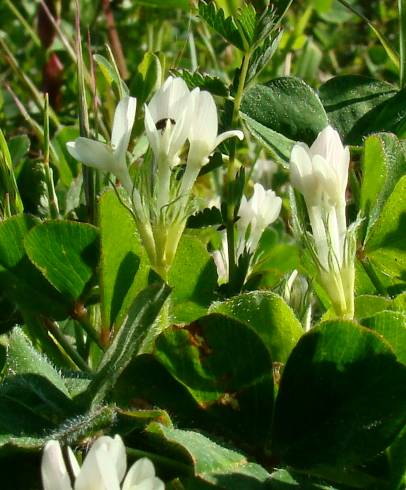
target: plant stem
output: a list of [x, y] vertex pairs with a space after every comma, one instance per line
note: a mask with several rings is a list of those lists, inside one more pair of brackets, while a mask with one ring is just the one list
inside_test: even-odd
[[361, 263], [364, 269], [371, 281], [374, 286], [379, 293], [384, 296], [387, 296], [387, 293], [386, 289], [381, 282], [374, 269], [368, 258], [369, 257], [364, 257], [361, 261]]
[[50, 152], [49, 137], [49, 103], [48, 94], [45, 94], [44, 115], [44, 163], [45, 177], [47, 189], [48, 197], [49, 208], [50, 214], [52, 219], [59, 219], [59, 209], [57, 197], [55, 191], [52, 168], [50, 168], [49, 161]]
[[[234, 227], [235, 205], [233, 186], [236, 175], [235, 163], [236, 145], [236, 141], [231, 141], [230, 156], [227, 171], [226, 189], [227, 205], [226, 228], [228, 249], [229, 271], [229, 283], [231, 283], [235, 273], [236, 265], [234, 237]], [[239, 111], [241, 104], [243, 94], [251, 56], [250, 51], [244, 54], [237, 91], [234, 100], [232, 119], [231, 125], [233, 128], [237, 125], [239, 117]]]
[[34, 30], [33, 30], [19, 10], [16, 7], [10, 0], [6, 0], [5, 2], [7, 6], [12, 12], [19, 21], [23, 27], [30, 36], [37, 47], [41, 47], [41, 42], [38, 36]]
[[[4, 38], [0, 36], [0, 47], [4, 53], [5, 59], [11, 68], [17, 76], [23, 83], [31, 94], [34, 103], [40, 111], [43, 109], [44, 103], [44, 99], [43, 95], [37, 88], [33, 82], [25, 72], [21, 69], [20, 65], [10, 49]], [[58, 117], [55, 112], [51, 107], [49, 110], [49, 115], [56, 128], [59, 129], [62, 127]]]
[[70, 343], [66, 337], [61, 331], [59, 325], [55, 322], [49, 319], [45, 318], [44, 323], [47, 329], [52, 335], [60, 345], [68, 356], [79, 369], [86, 372], [91, 372], [90, 368], [85, 361], [74, 348]]
[[400, 81], [400, 89], [404, 88], [406, 81], [406, 19], [406, 0], [398, 0], [399, 20], [399, 42], [400, 64], [400, 75], [399, 73]]
[[[76, 0], [76, 46], [77, 68], [79, 91], [79, 114], [80, 136], [89, 138], [90, 134], [87, 103], [86, 98], [86, 93], [84, 77], [84, 65], [80, 29], [80, 13], [79, 0]], [[96, 224], [96, 204], [95, 181], [95, 171], [85, 166], [83, 168], [83, 183], [85, 195], [88, 218], [88, 221], [93, 224]]]

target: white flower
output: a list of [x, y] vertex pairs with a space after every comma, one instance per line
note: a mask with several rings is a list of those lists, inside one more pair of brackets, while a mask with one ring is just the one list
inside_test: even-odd
[[238, 213], [240, 218], [237, 224], [239, 235], [241, 237], [239, 249], [246, 248], [250, 253], [254, 253], [262, 234], [267, 227], [277, 219], [280, 213], [282, 203], [282, 199], [275, 194], [273, 190], [265, 190], [261, 184], [257, 183], [254, 186], [254, 193], [248, 201], [243, 195]]
[[339, 135], [331, 126], [327, 126], [324, 130], [321, 131], [313, 144], [310, 148], [304, 143], [297, 143], [292, 150], [290, 167], [291, 169], [291, 179], [292, 185], [296, 188], [304, 195], [307, 205], [312, 205], [319, 204], [322, 199], [327, 200], [332, 205], [339, 203], [345, 202], [345, 193], [348, 177], [348, 170], [350, 158], [349, 148], [343, 146]]
[[237, 130], [233, 130], [222, 133], [218, 136], [218, 118], [217, 109], [213, 97], [209, 92], [196, 89], [193, 93], [193, 100], [194, 104], [193, 111], [193, 116], [190, 128], [189, 137], [190, 147], [188, 157], [188, 165], [194, 165], [201, 166], [207, 164], [209, 160], [208, 158], [215, 148], [221, 144], [225, 140], [232, 137], [238, 137], [241, 141], [244, 137], [243, 131]]
[[294, 146], [291, 156], [291, 184], [302, 193], [305, 199], [308, 211], [314, 239], [320, 262], [326, 270], [330, 268], [330, 250], [333, 251], [333, 261], [338, 268], [343, 264], [345, 235], [347, 231], [345, 213], [346, 202], [345, 195], [348, 178], [348, 170], [350, 158], [348, 147], [344, 147], [337, 132], [331, 126], [327, 126], [318, 136], [313, 145], [309, 148], [303, 143], [299, 143]]
[[[120, 490], [120, 484], [125, 475], [127, 463], [125, 447], [120, 436], [116, 434], [114, 438], [103, 436], [97, 439], [86, 456], [81, 469], [70, 447], [68, 450], [68, 456], [70, 468], [75, 480], [73, 488], [64, 460], [59, 442], [54, 440], [48, 442], [45, 446], [42, 460], [41, 471], [44, 490], [92, 490]], [[152, 462], [146, 458], [142, 458], [132, 465], [123, 483], [122, 490], [164, 490], [164, 483], [155, 476], [155, 470]]]
[[[237, 263], [242, 254], [246, 251], [252, 255], [254, 255], [260, 239], [265, 229], [278, 218], [281, 209], [282, 199], [276, 195], [272, 190], [265, 190], [261, 184], [255, 184], [253, 196], [248, 200], [243, 195], [238, 213], [239, 219], [237, 222], [235, 257]], [[217, 268], [218, 277], [220, 283], [226, 282], [229, 274], [229, 262], [227, 238], [226, 232], [223, 229], [221, 237], [221, 248], [213, 252], [212, 255]]]
[[124, 97], [118, 104], [115, 111], [112, 130], [111, 143], [107, 144], [84, 137], [78, 137], [75, 141], [67, 142], [67, 148], [70, 154], [76, 159], [86, 165], [108, 173], [112, 173], [121, 180], [123, 185], [129, 193], [133, 187], [126, 163], [126, 154], [134, 121], [136, 109], [136, 98], [130, 97]]
[[319, 135], [310, 148], [303, 143], [299, 143], [294, 146], [291, 156], [291, 184], [304, 195], [312, 231], [314, 252], [319, 270], [319, 277], [322, 284], [329, 296], [337, 313], [352, 319], [353, 314], [354, 268], [354, 232], [348, 233], [346, 222], [346, 200], [345, 195], [348, 178], [348, 172], [350, 156], [348, 147], [344, 147], [337, 132], [328, 125]]
[[192, 101], [190, 92], [186, 84], [183, 79], [179, 78], [168, 77], [164, 84], [155, 94], [148, 105], [145, 108], [145, 127], [149, 141], [156, 159], [160, 159], [165, 158], [171, 167], [180, 163], [177, 155], [186, 141], [190, 128], [190, 122], [192, 117], [191, 106]]
[[226, 231], [224, 229], [221, 233], [221, 248], [212, 252], [212, 256], [216, 266], [217, 270], [218, 280], [219, 284], [226, 283], [228, 281], [229, 271], [228, 248]]

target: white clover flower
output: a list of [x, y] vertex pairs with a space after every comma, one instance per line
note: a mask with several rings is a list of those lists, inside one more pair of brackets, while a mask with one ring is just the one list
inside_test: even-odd
[[145, 127], [150, 145], [157, 160], [164, 158], [170, 166], [178, 165], [179, 161], [178, 154], [186, 141], [189, 133], [192, 116], [191, 108], [192, 104], [191, 94], [186, 84], [183, 79], [179, 78], [168, 77], [164, 84], [154, 95], [149, 104], [145, 106]]
[[304, 143], [297, 143], [292, 150], [290, 167], [291, 169], [291, 184], [303, 194], [308, 205], [319, 204], [322, 199], [328, 200], [331, 205], [339, 203], [345, 202], [345, 192], [347, 184], [349, 163], [350, 159], [349, 148], [343, 146], [338, 132], [328, 125], [324, 130], [321, 131], [313, 144], [310, 148]]
[[347, 228], [345, 214], [346, 201], [345, 195], [348, 178], [348, 172], [350, 157], [348, 147], [344, 147], [337, 132], [331, 126], [327, 126], [324, 130], [320, 132], [316, 140], [310, 148], [303, 143], [299, 143], [294, 146], [291, 156], [291, 184], [304, 195], [308, 211], [316, 247], [321, 264], [326, 270], [330, 268], [330, 249], [334, 252], [333, 261], [337, 267], [341, 267], [344, 259], [344, 245]]
[[228, 248], [226, 231], [224, 229], [221, 233], [221, 244], [220, 249], [216, 250], [212, 252], [212, 256], [217, 269], [218, 281], [219, 285], [224, 283], [228, 282], [229, 270]]
[[238, 231], [240, 238], [240, 243], [238, 248], [240, 255], [245, 247], [253, 255], [264, 230], [277, 219], [280, 213], [282, 204], [282, 199], [276, 195], [274, 191], [270, 190], [265, 190], [261, 184], [257, 183], [254, 186], [254, 193], [248, 201], [243, 195], [238, 213], [240, 218], [237, 224]]
[[[238, 213], [239, 219], [237, 222], [236, 245], [235, 252], [237, 264], [239, 259], [246, 250], [250, 255], [254, 255], [260, 239], [265, 229], [278, 218], [281, 209], [282, 199], [275, 194], [272, 190], [265, 190], [261, 184], [255, 184], [253, 196], [248, 200], [243, 195]], [[229, 271], [229, 261], [227, 239], [226, 231], [222, 231], [221, 240], [221, 248], [213, 252], [212, 255], [217, 268], [218, 277], [220, 283], [227, 282]]]
[[75, 480], [73, 487], [70, 478], [63, 456], [59, 442], [54, 440], [48, 442], [45, 446], [42, 460], [41, 471], [44, 490], [164, 490], [164, 483], [155, 476], [155, 470], [151, 461], [146, 458], [141, 459], [134, 463], [128, 472], [121, 487], [120, 485], [125, 475], [127, 466], [125, 446], [120, 436], [116, 434], [114, 438], [103, 436], [97, 439], [86, 456], [81, 468], [71, 449], [68, 447], [68, 463]]
[[84, 137], [79, 137], [74, 141], [67, 142], [67, 148], [72, 157], [86, 165], [92, 167], [101, 171], [111, 173], [121, 180], [123, 185], [130, 194], [133, 186], [128, 170], [126, 162], [126, 154], [134, 121], [136, 109], [136, 98], [127, 96], [120, 100], [115, 111], [110, 145]]
[[346, 199], [345, 194], [347, 185], [350, 156], [348, 147], [344, 147], [338, 134], [332, 127], [327, 126], [318, 136], [310, 148], [303, 143], [297, 143], [293, 148], [291, 155], [291, 183], [304, 196], [311, 226], [314, 246], [314, 253], [317, 258], [320, 279], [331, 300], [336, 311], [342, 316], [353, 317], [354, 267], [354, 248], [355, 232], [347, 230], [345, 211], [346, 207]]

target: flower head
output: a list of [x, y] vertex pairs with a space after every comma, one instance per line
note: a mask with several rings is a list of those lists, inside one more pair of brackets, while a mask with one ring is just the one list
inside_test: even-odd
[[[237, 222], [235, 257], [237, 264], [240, 257], [246, 252], [252, 257], [255, 253], [260, 239], [265, 229], [278, 218], [281, 209], [282, 201], [272, 190], [265, 190], [261, 184], [255, 184], [253, 196], [248, 200], [243, 195], [238, 213], [239, 219]], [[223, 229], [221, 237], [221, 249], [214, 251], [212, 255], [216, 265], [218, 274], [219, 282], [226, 282], [229, 274], [229, 260], [227, 238], [226, 232]]]
[[[86, 456], [81, 469], [70, 447], [68, 450], [68, 456], [70, 468], [75, 480], [73, 488], [59, 442], [54, 440], [48, 442], [45, 446], [42, 460], [41, 471], [44, 490], [92, 490], [120, 490], [120, 484], [125, 475], [127, 466], [125, 446], [120, 436], [116, 435], [114, 438], [103, 436], [97, 439]], [[132, 465], [123, 482], [122, 490], [164, 490], [164, 483], [155, 476], [155, 470], [151, 461], [146, 458], [142, 458]]]
[[261, 184], [257, 183], [254, 186], [254, 193], [248, 201], [243, 195], [238, 213], [240, 219], [237, 224], [239, 235], [243, 240], [241, 246], [247, 249], [250, 253], [254, 253], [262, 234], [268, 225], [274, 222], [278, 217], [280, 213], [282, 203], [282, 199], [276, 195], [274, 191], [270, 190], [265, 190]]
[[348, 177], [348, 171], [350, 156], [348, 147], [343, 147], [339, 134], [331, 126], [327, 126], [324, 130], [322, 130], [310, 148], [305, 143], [297, 143], [293, 148], [291, 155], [291, 179], [292, 185], [302, 193], [308, 205], [318, 204], [323, 198], [333, 204], [345, 201], [345, 193]]
[[134, 121], [136, 109], [136, 98], [126, 96], [120, 100], [115, 111], [110, 145], [84, 137], [79, 137], [74, 141], [67, 142], [67, 148], [72, 157], [86, 165], [102, 171], [112, 173], [121, 180], [127, 191], [131, 192], [132, 184], [128, 171], [126, 163], [126, 154]]
[[158, 160], [164, 156], [171, 165], [175, 165], [179, 163], [178, 154], [187, 139], [190, 127], [190, 122], [192, 117], [191, 108], [191, 94], [186, 84], [183, 79], [179, 78], [168, 77], [164, 84], [155, 94], [152, 98], [149, 104], [145, 106], [145, 127], [149, 141], [155, 156]]
[[354, 260], [353, 233], [347, 230], [345, 211], [346, 207], [346, 201], [345, 194], [347, 185], [350, 156], [348, 147], [344, 147], [337, 132], [328, 125], [318, 136], [310, 148], [303, 143], [297, 143], [292, 150], [291, 159], [291, 184], [304, 195], [312, 232], [312, 241], [308, 242], [314, 259], [319, 270], [319, 279], [328, 294], [337, 313], [350, 318], [353, 316], [354, 266]]

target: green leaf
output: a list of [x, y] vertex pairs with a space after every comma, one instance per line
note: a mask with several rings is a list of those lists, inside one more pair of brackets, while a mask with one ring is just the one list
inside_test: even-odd
[[80, 397], [82, 401], [86, 406], [90, 404], [94, 407], [96, 406], [109, 395], [120, 375], [138, 352], [149, 329], [153, 324], [170, 292], [170, 288], [164, 284], [153, 284], [139, 293], [135, 299], [129, 311], [125, 324], [121, 327], [113, 341], [104, 354], [99, 365], [95, 377], [89, 385], [87, 390]]
[[207, 312], [208, 307], [214, 298], [214, 291], [217, 287], [217, 270], [213, 260], [203, 243], [196, 238], [186, 235], [182, 235], [172, 267], [169, 273], [168, 283], [173, 289], [171, 297], [171, 318], [173, 322], [190, 322]]
[[133, 218], [130, 213], [119, 200], [115, 192], [111, 190], [103, 194], [100, 200], [99, 217], [101, 240], [101, 259], [100, 268], [102, 305], [101, 306], [103, 326], [110, 329], [114, 326], [121, 326], [130, 306], [138, 293], [148, 285], [149, 262], [145, 250], [140, 241]]
[[251, 57], [246, 80], [247, 86], [254, 78], [254, 77], [258, 76], [261, 72], [269, 63], [276, 51], [279, 46], [280, 41], [282, 37], [283, 31], [281, 31], [271, 38], [264, 41], [263, 45], [256, 48]]
[[219, 314], [213, 314], [202, 318], [183, 328], [175, 327], [168, 328], [157, 338], [154, 355], [181, 384], [186, 387], [196, 401], [233, 439], [257, 446], [264, 445], [269, 435], [273, 402], [273, 389], [272, 360], [268, 351], [262, 341], [252, 329], [238, 321]]
[[204, 1], [200, 1], [198, 7], [200, 16], [207, 24], [227, 41], [242, 51], [244, 51], [244, 41], [239, 30], [234, 18], [230, 16], [226, 18], [223, 9], [217, 9], [216, 5], [211, 2], [207, 3]]
[[370, 132], [368, 128], [380, 112], [383, 102], [391, 98], [396, 92], [395, 87], [385, 82], [370, 78], [354, 75], [345, 75], [332, 78], [322, 85], [319, 90], [320, 98], [327, 113], [332, 126], [335, 127], [346, 144], [360, 145], [364, 136]]
[[162, 70], [159, 57], [155, 54], [150, 52], [146, 52], [141, 62], [138, 66], [138, 72], [135, 78], [133, 94], [137, 97], [137, 103], [141, 105], [148, 99], [150, 95], [154, 92], [161, 86], [162, 74]]
[[258, 142], [266, 147], [270, 151], [273, 158], [278, 162], [285, 166], [289, 163], [291, 152], [295, 142], [287, 138], [283, 135], [272, 130], [243, 113], [241, 115], [247, 127], [250, 132]]
[[223, 222], [221, 211], [216, 207], [212, 207], [210, 208], [206, 208], [191, 216], [189, 218], [187, 222], [187, 228], [202, 228], [210, 226], [221, 225]]
[[405, 236], [406, 202], [405, 198], [406, 192], [406, 175], [399, 180], [390, 196], [386, 202], [379, 217], [371, 231], [365, 246], [365, 252], [369, 258], [372, 264], [384, 273], [400, 279], [404, 282], [405, 278], [406, 262], [406, 245]]
[[12, 214], [22, 213], [24, 209], [15, 177], [13, 164], [7, 143], [3, 133], [0, 128], [0, 191], [1, 196], [0, 203], [0, 217], [3, 213], [7, 218], [10, 214], [7, 209], [9, 208]]
[[197, 71], [193, 72], [189, 70], [185, 69], [174, 69], [170, 71], [174, 76], [182, 78], [186, 83], [189, 89], [191, 90], [198, 87], [202, 90], [205, 90], [209, 92], [213, 95], [215, 95], [223, 97], [227, 97], [229, 94], [229, 90], [226, 84], [220, 78], [206, 73], [202, 73]]
[[89, 224], [67, 221], [52, 221], [36, 225], [26, 236], [24, 242], [26, 251], [31, 261], [55, 287], [59, 291], [64, 295], [75, 301], [81, 297], [93, 276], [98, 263], [99, 255], [99, 241], [98, 230]]
[[62, 319], [68, 316], [69, 307], [67, 301], [47, 282], [43, 276], [32, 264], [26, 254], [24, 247], [24, 238], [31, 228], [39, 222], [32, 217], [27, 215], [23, 215], [6, 220], [0, 223], [0, 282], [1, 288], [9, 299], [17, 304], [20, 309], [33, 313], [41, 314], [57, 319]]
[[63, 185], [67, 187], [71, 185], [73, 179], [78, 176], [79, 172], [80, 164], [71, 156], [67, 150], [66, 143], [70, 141], [74, 141], [79, 135], [79, 129], [75, 126], [65, 126], [56, 132], [51, 141], [52, 147], [54, 148], [57, 159], [50, 162], [57, 167], [60, 179]]
[[344, 472], [350, 467], [371, 459], [386, 448], [395, 438], [406, 422], [406, 366], [399, 363], [389, 346], [380, 336], [368, 329], [347, 321], [332, 321], [323, 323], [302, 337], [292, 353], [285, 367], [279, 389], [275, 410], [272, 441], [274, 450], [287, 464], [300, 468], [316, 467], [319, 474], [324, 466]]
[[398, 181], [402, 175], [406, 174], [406, 160], [404, 152], [399, 141], [394, 135], [382, 133], [368, 137], [365, 141], [362, 163], [363, 178], [361, 187], [360, 208], [367, 221], [366, 226], [366, 241], [371, 232], [386, 202]]
[[406, 425], [393, 444], [387, 449], [388, 453], [391, 471], [391, 480], [390, 487], [391, 489], [402, 490], [406, 483], [406, 470], [405, 466], [406, 454]]
[[270, 81], [265, 85], [257, 85], [247, 90], [243, 98], [240, 111], [262, 125], [294, 141], [302, 141], [308, 144], [312, 144], [320, 131], [328, 125], [328, 119], [325, 111], [316, 93], [302, 80], [291, 77], [282, 77]]
[[406, 365], [406, 317], [405, 313], [392, 311], [382, 311], [371, 317], [362, 320], [362, 325], [367, 327], [382, 335], [392, 348], [400, 362]]
[[8, 146], [12, 162], [14, 167], [16, 167], [20, 161], [27, 153], [30, 147], [30, 140], [27, 135], [23, 134], [25, 135], [20, 135], [10, 138], [8, 142]]
[[110, 87], [114, 83], [119, 93], [123, 92], [124, 95], [129, 95], [129, 91], [124, 81], [120, 78], [118, 73], [114, 66], [103, 56], [99, 54], [96, 54], [93, 56], [101, 72]]
[[[176, 459], [193, 466], [194, 476], [201, 480], [214, 484], [216, 488], [243, 490], [256, 490], [265, 486], [262, 485], [269, 477], [269, 473], [263, 468], [257, 464], [249, 462], [242, 454], [230, 449], [223, 447], [199, 433], [167, 427], [157, 423], [151, 423], [146, 432], [161, 451], [162, 447], [176, 455]], [[191, 486], [186, 486], [190, 489], [197, 487]]]
[[241, 8], [237, 12], [235, 18], [236, 23], [242, 39], [244, 44], [245, 51], [248, 51], [255, 43], [257, 41], [256, 36], [256, 26], [257, 22], [256, 15], [256, 11], [253, 5], [249, 3], [244, 3]]
[[406, 119], [406, 104], [405, 100], [406, 94], [406, 88], [401, 90], [384, 102], [380, 108], [380, 110], [372, 121], [369, 127], [370, 132], [385, 131], [389, 131], [400, 135], [400, 133], [404, 131]]
[[47, 379], [53, 385], [62, 393], [67, 397], [71, 397], [68, 390], [61, 375], [45, 356], [34, 349], [31, 343], [21, 329], [15, 328], [11, 334], [8, 347], [6, 369], [9, 376], [21, 374], [35, 374]]
[[10, 338], [5, 373], [6, 377], [0, 388], [0, 396], [14, 399], [28, 407], [39, 415], [53, 421], [56, 415], [65, 416], [73, 411], [73, 406], [70, 394], [61, 375], [44, 355], [35, 350], [30, 342], [20, 329], [15, 328]]
[[187, 389], [172, 377], [162, 364], [150, 354], [142, 354], [135, 357], [122, 373], [115, 386], [112, 397], [115, 403], [122, 407], [132, 406], [141, 408], [158, 406], [170, 413], [176, 413], [177, 426], [190, 427], [193, 420], [193, 426], [208, 430], [212, 430], [212, 421], [196, 402]]
[[289, 306], [284, 301], [281, 297], [274, 293], [270, 292], [256, 291], [242, 294], [223, 302], [213, 304], [209, 311], [212, 313], [219, 313], [235, 319], [251, 327], [257, 333], [268, 349], [274, 362], [286, 363], [290, 353], [304, 332], [300, 323]]
[[284, 469], [279, 469], [272, 473], [267, 487], [271, 490], [335, 490], [332, 486], [318, 479], [312, 479], [307, 475], [302, 475], [293, 471]]
[[360, 319], [367, 318], [383, 311], [392, 309], [392, 301], [388, 298], [380, 296], [368, 295], [360, 295], [355, 297], [355, 318]]

